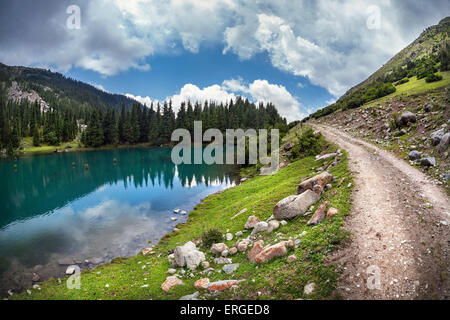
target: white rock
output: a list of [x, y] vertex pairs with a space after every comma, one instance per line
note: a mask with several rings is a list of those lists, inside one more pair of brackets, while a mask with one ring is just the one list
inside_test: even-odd
[[196, 270], [196, 269], [200, 264], [202, 262], [206, 260], [205, 254], [202, 252], [198, 250], [194, 250], [189, 252], [185, 255], [186, 266], [191, 270]]
[[221, 254], [222, 252], [223, 251], [228, 249], [227, 245], [223, 243], [215, 243], [217, 244], [213, 244], [210, 251], [214, 254]]
[[309, 295], [313, 293], [316, 287], [316, 285], [314, 282], [312, 283], [307, 284], [304, 288], [304, 293], [307, 295]]
[[226, 235], [226, 239], [227, 241], [231, 241], [233, 239], [233, 235], [231, 233], [227, 233]]
[[169, 269], [168, 269], [167, 273], [172, 275], [176, 273], [176, 269], [171, 268]]
[[244, 227], [246, 229], [252, 229], [254, 228], [256, 224], [260, 222], [260, 219], [258, 217], [254, 216], [250, 216], [247, 221]]
[[267, 232], [270, 233], [271, 233], [275, 230], [279, 228], [280, 224], [277, 220], [271, 220], [270, 222], [269, 220]]
[[69, 266], [66, 270], [66, 274], [69, 275], [70, 275], [74, 274], [76, 270], [76, 266]]
[[261, 221], [256, 224], [253, 229], [252, 234], [263, 232], [268, 230], [268, 226], [269, 226], [267, 222]]

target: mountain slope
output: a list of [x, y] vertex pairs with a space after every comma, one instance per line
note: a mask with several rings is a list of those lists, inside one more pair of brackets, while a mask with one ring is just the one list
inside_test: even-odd
[[440, 21], [438, 25], [432, 26], [423, 31], [423, 32], [418, 38], [392, 58], [390, 60], [363, 82], [350, 89], [344, 96], [345, 96], [363, 87], [365, 87], [377, 79], [399, 67], [406, 66], [408, 61], [416, 61], [422, 58], [427, 57], [432, 54], [437, 54], [444, 43], [449, 41], [450, 35], [450, 16]]
[[34, 93], [47, 103], [53, 101], [58, 103], [63, 100], [67, 100], [78, 105], [85, 105], [93, 107], [108, 107], [119, 111], [123, 103], [130, 110], [133, 103], [138, 102], [123, 95], [109, 93], [98, 89], [91, 85], [66, 77], [61, 74], [38, 68], [30, 68], [18, 66], [8, 66], [0, 63], [0, 84], [3, 84], [3, 88], [7, 89], [17, 83], [22, 92]]
[[[346, 110], [360, 107], [367, 103], [392, 94], [396, 93], [399, 85], [417, 80], [426, 79], [426, 84], [416, 92], [411, 93], [421, 93], [441, 87], [448, 87], [448, 82], [447, 75], [439, 73], [450, 70], [450, 16], [438, 22], [439, 24], [428, 28], [412, 43], [396, 55], [378, 70], [370, 76], [364, 81], [350, 89], [335, 103], [317, 111], [303, 121], [328, 115], [338, 110]], [[438, 80], [441, 75], [444, 80]]]

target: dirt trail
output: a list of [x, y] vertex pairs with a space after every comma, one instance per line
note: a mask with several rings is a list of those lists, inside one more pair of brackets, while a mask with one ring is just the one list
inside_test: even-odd
[[[338, 283], [338, 293], [345, 299], [450, 299], [450, 231], [449, 220], [450, 202], [446, 194], [428, 177], [402, 160], [375, 146], [328, 126], [314, 125], [315, 129], [319, 129], [327, 140], [338, 144], [349, 153], [350, 168], [355, 174], [352, 212], [345, 222], [345, 228], [352, 233], [352, 239], [341, 248], [330, 256], [330, 262], [342, 265], [343, 274]], [[380, 286], [376, 289], [376, 284], [377, 274], [379, 274]]]

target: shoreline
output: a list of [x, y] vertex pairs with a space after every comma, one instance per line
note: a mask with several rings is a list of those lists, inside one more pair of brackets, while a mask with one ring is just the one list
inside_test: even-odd
[[[39, 289], [31, 288], [27, 291], [15, 295], [9, 299], [50, 299], [65, 300], [92, 299], [171, 300], [178, 299], [195, 291], [194, 282], [199, 278], [208, 277], [212, 282], [227, 279], [248, 279], [242, 283], [238, 291], [223, 291], [219, 299], [285, 299], [289, 300], [298, 298], [321, 299], [332, 296], [337, 275], [334, 267], [326, 264], [325, 259], [327, 253], [336, 249], [338, 244], [346, 240], [349, 235], [342, 229], [344, 217], [348, 214], [351, 204], [350, 197], [352, 188], [346, 186], [353, 179], [347, 168], [347, 158], [345, 153], [341, 161], [329, 171], [336, 179], [332, 188], [323, 195], [323, 199], [340, 210], [334, 218], [313, 227], [307, 225], [308, 217], [300, 217], [281, 227], [278, 232], [271, 234], [262, 234], [258, 236], [269, 244], [281, 238], [302, 239], [298, 247], [292, 250], [290, 254], [295, 254], [299, 260], [287, 264], [286, 258], [278, 258], [268, 263], [259, 265], [257, 270], [247, 258], [247, 254], [239, 253], [229, 257], [240, 267], [232, 274], [228, 275], [222, 272], [222, 265], [213, 262], [214, 256], [208, 247], [201, 244], [202, 235], [209, 230], [217, 228], [224, 236], [226, 232], [233, 235], [233, 240], [221, 240], [230, 247], [235, 246], [236, 240], [249, 236], [249, 232], [242, 229], [250, 214], [257, 216], [264, 222], [272, 215], [273, 207], [279, 200], [295, 193], [299, 181], [318, 174], [314, 168], [324, 165], [323, 160], [318, 162], [312, 157], [299, 159], [271, 176], [255, 176], [238, 185], [214, 193], [204, 198], [190, 211], [186, 222], [174, 225], [179, 230], [165, 234], [150, 251], [126, 258], [118, 257], [108, 263], [97, 266], [92, 270], [82, 270], [82, 290], [68, 290], [66, 286], [67, 275], [60, 283], [55, 279], [38, 283]], [[168, 258], [175, 248], [189, 241], [194, 241], [205, 254], [212, 267], [210, 272], [202, 267], [194, 271], [181, 269], [175, 270], [184, 284], [166, 292], [161, 289], [161, 285], [168, 276], [168, 269], [173, 268]], [[319, 287], [313, 295], [306, 296], [302, 290], [312, 280]], [[337, 147], [330, 146], [325, 152], [333, 152]], [[245, 208], [246, 213], [230, 219]], [[202, 299], [210, 299], [215, 297], [205, 294]], [[345, 179], [346, 183], [338, 185], [340, 179]]]

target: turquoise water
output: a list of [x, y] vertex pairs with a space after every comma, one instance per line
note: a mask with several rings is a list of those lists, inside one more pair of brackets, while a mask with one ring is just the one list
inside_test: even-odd
[[[170, 148], [151, 148], [147, 149], [127, 149], [57, 154], [23, 158], [16, 161], [0, 161], [0, 294], [4, 296], [7, 290], [20, 291], [32, 285], [32, 273], [38, 274], [41, 281], [53, 277], [63, 277], [66, 267], [59, 264], [58, 260], [70, 258], [80, 265], [81, 269], [92, 268], [94, 264], [84, 262], [94, 260], [106, 262], [118, 256], [129, 256], [137, 253], [151, 241], [155, 243], [164, 235], [173, 230], [176, 224], [185, 221], [188, 217], [173, 213], [174, 209], [190, 210], [205, 196], [236, 184], [239, 180], [235, 167], [223, 165], [174, 165], [170, 158]], [[170, 217], [178, 217], [178, 222], [171, 221]]]

